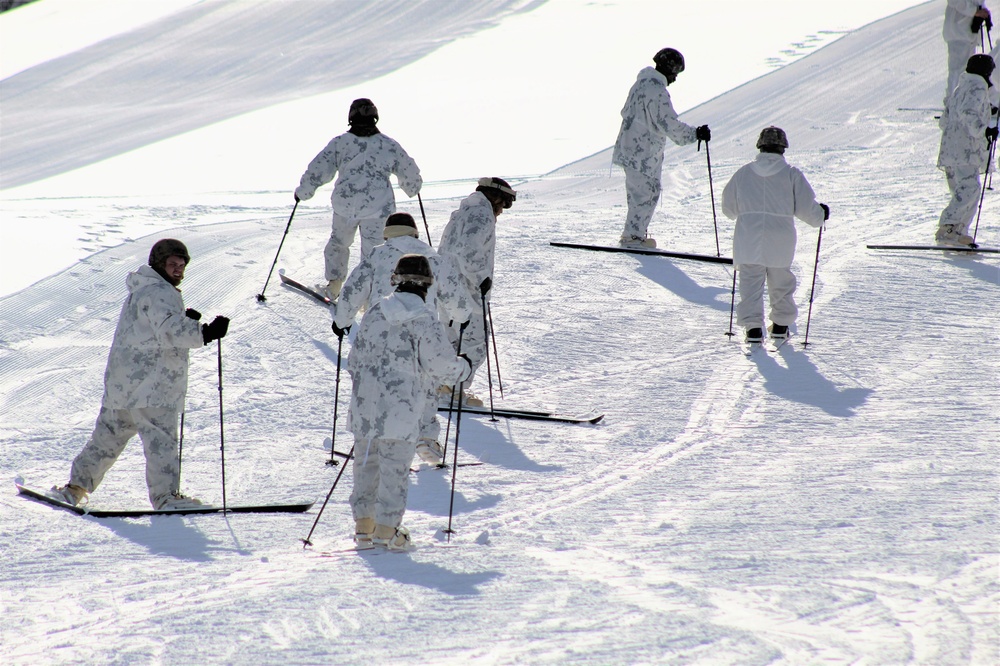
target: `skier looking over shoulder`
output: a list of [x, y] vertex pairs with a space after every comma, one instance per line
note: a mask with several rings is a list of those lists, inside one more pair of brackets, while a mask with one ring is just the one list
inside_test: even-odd
[[180, 472], [178, 434], [178, 422], [186, 394], [188, 374], [188, 351], [226, 336], [230, 319], [218, 315], [210, 324], [199, 324], [200, 312], [185, 308], [179, 287], [190, 259], [186, 246], [177, 239], [162, 239], [153, 244], [147, 263], [125, 278], [129, 294], [122, 307], [105, 371], [105, 385], [101, 408], [91, 438], [72, 463], [69, 484], [51, 489], [52, 496], [75, 506], [83, 503], [96, 488], [134, 435], [138, 434], [144, 447], [148, 495], [154, 509], [183, 509], [202, 505], [199, 500], [183, 496], [179, 490]]
[[374, 304], [361, 320], [348, 360], [353, 386], [348, 421], [355, 440], [353, 470], [355, 483], [350, 499], [355, 525], [355, 539], [359, 546], [378, 545], [393, 549], [406, 549], [410, 544], [409, 531], [400, 524], [406, 508], [409, 467], [414, 455], [426, 402], [433, 389], [442, 384], [454, 385], [468, 378], [471, 367], [467, 359], [456, 355], [436, 314], [425, 303], [427, 291], [434, 281], [429, 261], [421, 255], [408, 254], [399, 259], [392, 277], [395, 292]]
[[997, 139], [996, 118], [991, 105], [989, 90], [992, 85], [990, 78], [996, 65], [989, 55], [977, 54], [968, 59], [967, 66], [949, 100], [937, 164], [945, 173], [951, 197], [950, 202], [941, 213], [935, 239], [938, 243], [961, 246], [974, 246], [974, 239], [967, 234], [981, 198], [980, 176], [988, 167], [991, 142]]
[[[400, 257], [409, 254], [425, 256], [436, 279], [428, 288], [425, 301], [432, 312], [438, 313], [440, 320], [457, 326], [469, 320], [472, 314], [467, 291], [448, 261], [442, 260], [431, 246], [421, 240], [413, 217], [407, 213], [395, 213], [386, 220], [384, 234], [385, 242], [374, 249], [368, 257], [362, 259], [350, 274], [342, 289], [341, 296], [337, 303], [332, 330], [340, 338], [350, 330], [359, 311], [380, 301], [394, 292], [392, 277]], [[426, 462], [439, 465], [443, 451], [438, 439], [440, 428], [437, 417], [437, 386], [431, 389], [421, 423], [417, 454]]]
[[655, 240], [647, 236], [647, 230], [660, 197], [664, 151], [667, 138], [679, 146], [712, 139], [708, 125], [692, 127], [679, 120], [667, 88], [686, 67], [682, 54], [673, 48], [665, 48], [656, 53], [653, 59], [655, 66], [642, 69], [630, 90], [624, 106], [621, 111], [622, 121], [612, 158], [613, 163], [624, 168], [628, 211], [620, 242], [623, 247], [656, 247]]
[[740, 301], [736, 307], [737, 324], [745, 328], [747, 342], [762, 342], [764, 318], [763, 297], [766, 282], [770, 305], [771, 337], [775, 339], [786, 338], [797, 315], [797, 307], [793, 297], [796, 286], [796, 279], [790, 268], [794, 258], [796, 243], [795, 217], [815, 227], [821, 227], [829, 217], [829, 206], [816, 202], [812, 188], [800, 170], [787, 164], [783, 155], [789, 141], [781, 128], [770, 126], [761, 131], [756, 146], [760, 151], [755, 160], [737, 170], [725, 187], [722, 196], [722, 208], [725, 216], [736, 220], [733, 242], [733, 262], [739, 274]]
[[[462, 337], [462, 350], [471, 360], [473, 370], [467, 384], [471, 386], [472, 377], [485, 360], [488, 352], [487, 332], [482, 311], [490, 301], [493, 281], [497, 217], [515, 203], [516, 194], [507, 181], [497, 177], [480, 178], [476, 190], [462, 201], [458, 209], [452, 213], [442, 235], [438, 250], [440, 256], [451, 261], [453, 267], [460, 275], [472, 308], [471, 320]], [[483, 406], [483, 401], [468, 391], [462, 398], [469, 406]], [[453, 343], [458, 344], [459, 332], [454, 325], [447, 330]]]
[[947, 108], [949, 98], [966, 66], [969, 58], [976, 53], [976, 47], [982, 42], [982, 29], [992, 29], [991, 13], [981, 0], [948, 0], [944, 18], [942, 34], [948, 49], [948, 74], [944, 101]]
[[349, 130], [333, 139], [309, 164], [294, 194], [296, 202], [310, 199], [319, 187], [329, 182], [339, 173], [331, 197], [333, 212], [331, 236], [324, 249], [325, 273], [328, 284], [326, 290], [330, 299], [337, 299], [347, 274], [350, 248], [360, 225], [361, 235], [361, 253], [364, 258], [380, 243], [385, 219], [395, 211], [395, 200], [389, 177], [396, 174], [401, 189], [410, 197], [416, 196], [421, 189], [422, 179], [416, 163], [397, 142], [381, 133], [376, 126], [379, 119], [378, 110], [368, 98], [363, 98], [352, 101], [348, 114]]

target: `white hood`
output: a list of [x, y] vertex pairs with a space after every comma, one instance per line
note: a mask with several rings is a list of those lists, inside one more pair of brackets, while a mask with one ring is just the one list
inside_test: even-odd
[[392, 325], [398, 325], [414, 319], [427, 310], [424, 300], [415, 294], [404, 292], [395, 292], [382, 300], [382, 312], [387, 322]]
[[789, 167], [788, 166], [783, 155], [774, 153], [768, 153], [762, 152], [757, 155], [755, 160], [751, 165], [752, 170], [757, 174], [763, 177], [768, 177], [776, 174]]

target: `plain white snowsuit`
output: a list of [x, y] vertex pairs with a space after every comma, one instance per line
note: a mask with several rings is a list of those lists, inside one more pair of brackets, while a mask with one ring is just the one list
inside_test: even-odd
[[945, 95], [945, 104], [947, 108], [948, 99], [958, 82], [959, 75], [964, 72], [969, 58], [975, 54], [977, 45], [981, 42], [981, 32], [973, 33], [971, 29], [975, 13], [985, 4], [979, 0], [948, 0], [944, 20], [942, 34], [948, 48], [948, 74]]
[[[461, 278], [471, 309], [470, 323], [462, 336], [462, 352], [468, 356], [472, 364], [472, 373], [469, 378], [469, 386], [475, 373], [486, 359], [488, 351], [487, 337], [482, 314], [484, 302], [480, 287], [486, 277], [493, 281], [496, 238], [496, 217], [489, 199], [482, 192], [474, 192], [463, 200], [457, 210], [453, 212], [442, 234], [438, 249], [439, 256], [449, 260]], [[459, 326], [453, 326], [448, 329], [450, 339], [456, 346], [459, 336]], [[492, 290], [486, 294], [485, 300], [488, 305], [491, 298]]]
[[122, 307], [106, 367], [104, 396], [92, 437], [72, 463], [70, 483], [93, 492], [133, 436], [138, 433], [142, 441], [146, 459], [146, 478], [150, 500], [155, 509], [161, 501], [179, 490], [178, 433], [178, 415], [183, 408], [187, 385], [189, 349], [202, 347], [204, 343], [200, 323], [186, 316], [181, 292], [150, 267], [145, 265], [125, 278], [129, 294]]
[[401, 190], [410, 197], [417, 196], [422, 185], [422, 178], [415, 162], [396, 141], [380, 133], [363, 137], [348, 132], [334, 138], [309, 164], [295, 192], [297, 198], [304, 201], [312, 198], [317, 188], [329, 182], [339, 173], [331, 198], [333, 209], [332, 233], [324, 251], [326, 280], [342, 280], [346, 279], [349, 260], [349, 250], [360, 224], [362, 238], [361, 249], [362, 256], [367, 256], [375, 246], [381, 243], [386, 218], [397, 210], [389, 175], [396, 174]]
[[348, 421], [355, 440], [354, 485], [350, 500], [355, 521], [372, 517], [378, 525], [398, 527], [405, 511], [408, 488], [408, 470], [416, 449], [420, 420], [433, 389], [440, 385], [454, 385], [467, 378], [470, 368], [466, 360], [456, 355], [437, 316], [418, 295], [397, 291], [375, 304], [362, 318], [347, 362], [353, 385]]
[[741, 299], [737, 307], [737, 324], [747, 328], [763, 327], [763, 294], [766, 280], [770, 304], [770, 321], [787, 327], [794, 323], [798, 311], [793, 297], [796, 281], [790, 267], [794, 259], [796, 240], [795, 217], [817, 228], [824, 224], [825, 211], [816, 201], [812, 188], [800, 170], [787, 164], [782, 154], [760, 152], [754, 161], [740, 168], [727, 183], [722, 196], [722, 208], [725, 216], [736, 220], [733, 242], [733, 259], [739, 273]]
[[650, 222], [661, 194], [661, 179], [665, 146], [668, 138], [679, 146], [696, 142], [696, 129], [680, 121], [672, 105], [666, 77], [653, 67], [646, 67], [640, 71], [621, 111], [622, 121], [612, 157], [613, 163], [622, 166], [625, 170], [628, 211], [622, 237], [645, 237]]
[[989, 159], [989, 144], [985, 134], [986, 130], [993, 122], [987, 81], [980, 75], [963, 72], [959, 78], [959, 82], [949, 99], [937, 164], [945, 173], [952, 199], [940, 215], [939, 226], [954, 225], [963, 233], [967, 232], [979, 202], [981, 193], [980, 176], [987, 168]]
[[[400, 236], [386, 240], [384, 244], [377, 246], [368, 257], [361, 260], [351, 273], [344, 285], [337, 303], [334, 321], [341, 330], [353, 325], [357, 312], [373, 303], [377, 303], [394, 292], [395, 287], [391, 285], [391, 278], [400, 257], [406, 254], [418, 254], [428, 258], [434, 280], [427, 293], [426, 303], [430, 310], [438, 314], [442, 323], [455, 322], [456, 326], [470, 319], [472, 314], [467, 290], [449, 261], [443, 259], [428, 245], [419, 239], [411, 236]], [[428, 402], [420, 425], [420, 437], [437, 441], [440, 429], [437, 417], [436, 385], [429, 390]]]

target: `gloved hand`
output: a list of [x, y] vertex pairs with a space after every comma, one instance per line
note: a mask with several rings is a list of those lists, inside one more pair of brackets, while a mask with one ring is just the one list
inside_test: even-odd
[[299, 185], [294, 192], [294, 197], [296, 202], [305, 201], [311, 199], [314, 194], [315, 190], [310, 190], [307, 186], [303, 185]]
[[830, 215], [830, 209], [828, 205], [824, 203], [819, 203], [820, 207], [824, 210], [824, 221], [828, 220]]
[[699, 141], [709, 142], [711, 139], [711, 133], [710, 129], [708, 125], [703, 125], [696, 128], [696, 139]]
[[473, 366], [471, 359], [464, 353], [460, 353], [462, 354], [458, 354], [458, 357], [464, 359], [469, 365], [470, 369], [470, 371]]
[[985, 135], [988, 140], [992, 142], [997, 140], [998, 134], [1000, 134], [1000, 130], [996, 127], [988, 127], [985, 131]]
[[460, 324], [460, 331], [465, 331], [468, 326], [470, 325], [471, 321], [471, 319]]
[[492, 281], [490, 277], [486, 277], [483, 281], [480, 286], [481, 295], [485, 297], [485, 296], [490, 290], [492, 286]]
[[202, 316], [200, 312], [197, 311], [192, 308], [187, 308], [185, 312], [186, 317], [190, 318], [196, 321], [200, 320]]
[[296, 194], [293, 194], [295, 203], [299, 203], [301, 201], [300, 197]]
[[351, 325], [349, 325], [344, 328], [340, 328], [335, 321], [332, 324], [332, 330], [335, 335], [339, 338], [343, 338], [347, 334], [348, 334], [351, 328]]
[[203, 341], [207, 345], [211, 342], [223, 338], [227, 333], [230, 320], [226, 317], [222, 316], [216, 316], [210, 324], [206, 324], [202, 326]]

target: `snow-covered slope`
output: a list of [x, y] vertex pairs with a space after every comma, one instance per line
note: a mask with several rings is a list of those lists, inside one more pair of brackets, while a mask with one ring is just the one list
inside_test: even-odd
[[[688, 121], [711, 123], [713, 181], [716, 198], [729, 175], [753, 154], [752, 142], [762, 125], [780, 124], [790, 132], [789, 161], [801, 167], [833, 212], [820, 252], [808, 347], [802, 347], [818, 234], [802, 225], [798, 256], [800, 331], [790, 350], [749, 360], [727, 337], [732, 272], [718, 265], [554, 249], [549, 240], [613, 242], [624, 215], [624, 182], [604, 152], [518, 186], [517, 206], [500, 218], [494, 315], [506, 405], [606, 412], [599, 426], [574, 426], [462, 417], [460, 457], [488, 463], [457, 470], [452, 549], [434, 546], [449, 517], [450, 475], [428, 469], [413, 475], [408, 522], [422, 548], [410, 555], [319, 554], [344, 548], [351, 530], [345, 474], [316, 526], [311, 551], [301, 547], [318, 514], [153, 519], [83, 519], [0, 493], [0, 653], [8, 663], [359, 663], [840, 663], [991, 664], [1000, 660], [996, 471], [1000, 394], [996, 330], [1000, 259], [868, 251], [868, 241], [926, 242], [948, 195], [934, 163], [944, 48], [939, 35], [942, 2], [931, 2], [867, 27], [804, 59], [687, 112]], [[333, 432], [338, 451], [351, 446], [342, 421], [332, 424], [336, 344], [323, 308], [272, 280], [266, 305], [255, 302], [287, 220], [287, 211], [234, 208], [231, 221], [177, 229], [194, 256], [183, 290], [189, 307], [234, 317], [222, 346], [227, 496], [234, 503], [324, 498], [338, 470], [325, 465]], [[0, 437], [4, 472], [39, 485], [62, 483], [97, 414], [104, 362], [128, 271], [143, 262], [153, 237], [131, 239], [0, 301]], [[724, 255], [733, 229], [725, 218], [713, 220], [705, 153], [690, 147], [668, 150], [664, 200], [650, 230], [665, 248], [714, 255], [716, 223]], [[213, 348], [194, 353], [185, 423], [184, 487], [207, 501], [220, 502], [219, 369]], [[329, 213], [319, 207], [296, 218], [278, 263], [291, 275], [314, 282]], [[96, 505], [143, 505], [141, 448], [133, 442], [93, 498]], [[979, 238], [996, 247], [1000, 205], [987, 191]], [[435, 241], [457, 200], [425, 201]]]

